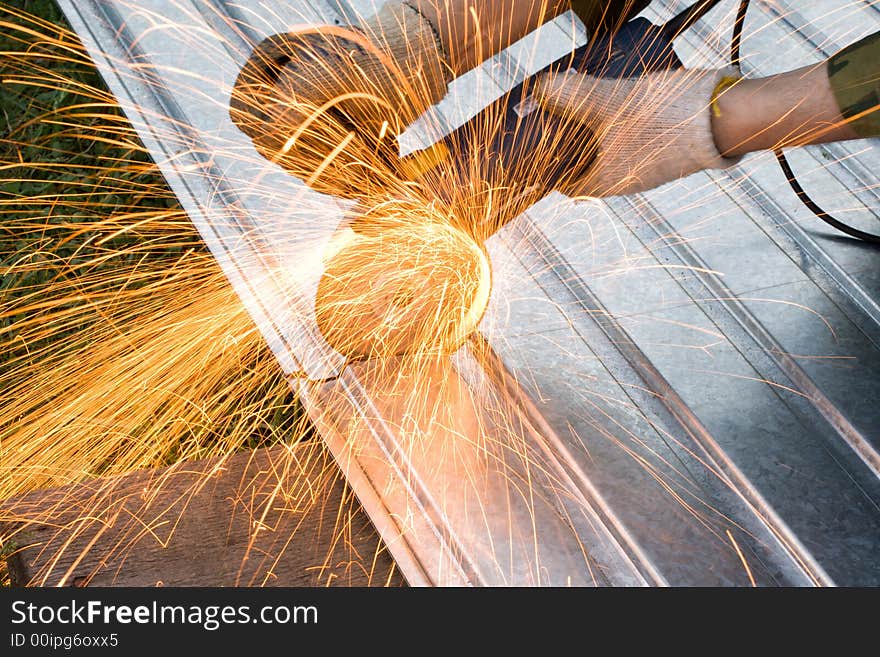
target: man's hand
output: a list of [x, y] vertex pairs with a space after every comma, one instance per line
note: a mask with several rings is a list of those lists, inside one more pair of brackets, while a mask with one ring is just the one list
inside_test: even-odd
[[590, 172], [576, 187], [560, 191], [576, 196], [607, 196], [645, 191], [702, 169], [724, 168], [738, 162], [737, 158], [726, 158], [720, 154], [713, 138], [711, 105], [714, 92], [722, 80], [735, 81], [739, 75], [735, 69], [712, 71], [678, 69], [654, 73], [642, 77], [626, 79], [602, 79], [571, 72], [561, 76], [546, 76], [539, 81], [536, 94], [548, 112], [573, 116], [593, 130], [599, 145], [599, 153]]

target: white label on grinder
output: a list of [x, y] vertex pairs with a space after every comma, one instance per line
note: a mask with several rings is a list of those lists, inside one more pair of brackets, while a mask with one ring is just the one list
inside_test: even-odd
[[514, 112], [521, 118], [527, 116], [540, 107], [538, 101], [533, 96], [529, 96], [524, 99], [514, 107]]

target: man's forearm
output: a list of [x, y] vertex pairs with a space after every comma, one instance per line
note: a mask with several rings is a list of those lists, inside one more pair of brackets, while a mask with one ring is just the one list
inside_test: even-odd
[[454, 78], [461, 75], [528, 34], [542, 24], [572, 8], [588, 28], [588, 32], [615, 30], [627, 18], [635, 14], [649, 4], [648, 0], [418, 0], [410, 0], [410, 4], [425, 16], [436, 28], [447, 55]]
[[859, 137], [842, 115], [831, 87], [825, 65], [819, 64], [760, 79], [744, 79], [719, 94], [712, 108], [713, 135], [720, 154], [730, 157], [760, 150], [852, 139]]
[[570, 8], [567, 0], [414, 0], [409, 3], [425, 16], [436, 29], [444, 48], [454, 78], [461, 75], [526, 35], [543, 23]]
[[713, 130], [718, 149], [725, 155], [738, 155], [757, 150], [868, 137], [880, 137], [880, 32], [866, 37], [835, 54], [824, 63], [761, 79], [742, 80], [719, 95], [713, 107]]

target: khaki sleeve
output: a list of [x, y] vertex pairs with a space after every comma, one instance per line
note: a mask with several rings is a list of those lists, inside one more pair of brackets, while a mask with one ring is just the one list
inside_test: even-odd
[[832, 89], [843, 117], [850, 120], [850, 124], [854, 131], [862, 137], [880, 137], [880, 31], [849, 46], [830, 58], [827, 63], [827, 72]]

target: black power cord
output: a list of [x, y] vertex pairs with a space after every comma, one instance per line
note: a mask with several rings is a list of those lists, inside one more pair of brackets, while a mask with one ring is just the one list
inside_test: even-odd
[[[875, 245], [880, 245], [880, 235], [868, 233], [855, 228], [838, 220], [816, 203], [807, 193], [799, 183], [782, 148], [773, 150], [776, 158], [790, 186], [802, 203], [817, 217], [827, 224], [850, 236]], [[731, 43], [730, 59], [733, 65], [739, 65], [741, 57], [741, 48], [743, 28], [747, 12], [750, 4], [750, 0], [741, 0], [736, 16]]]

